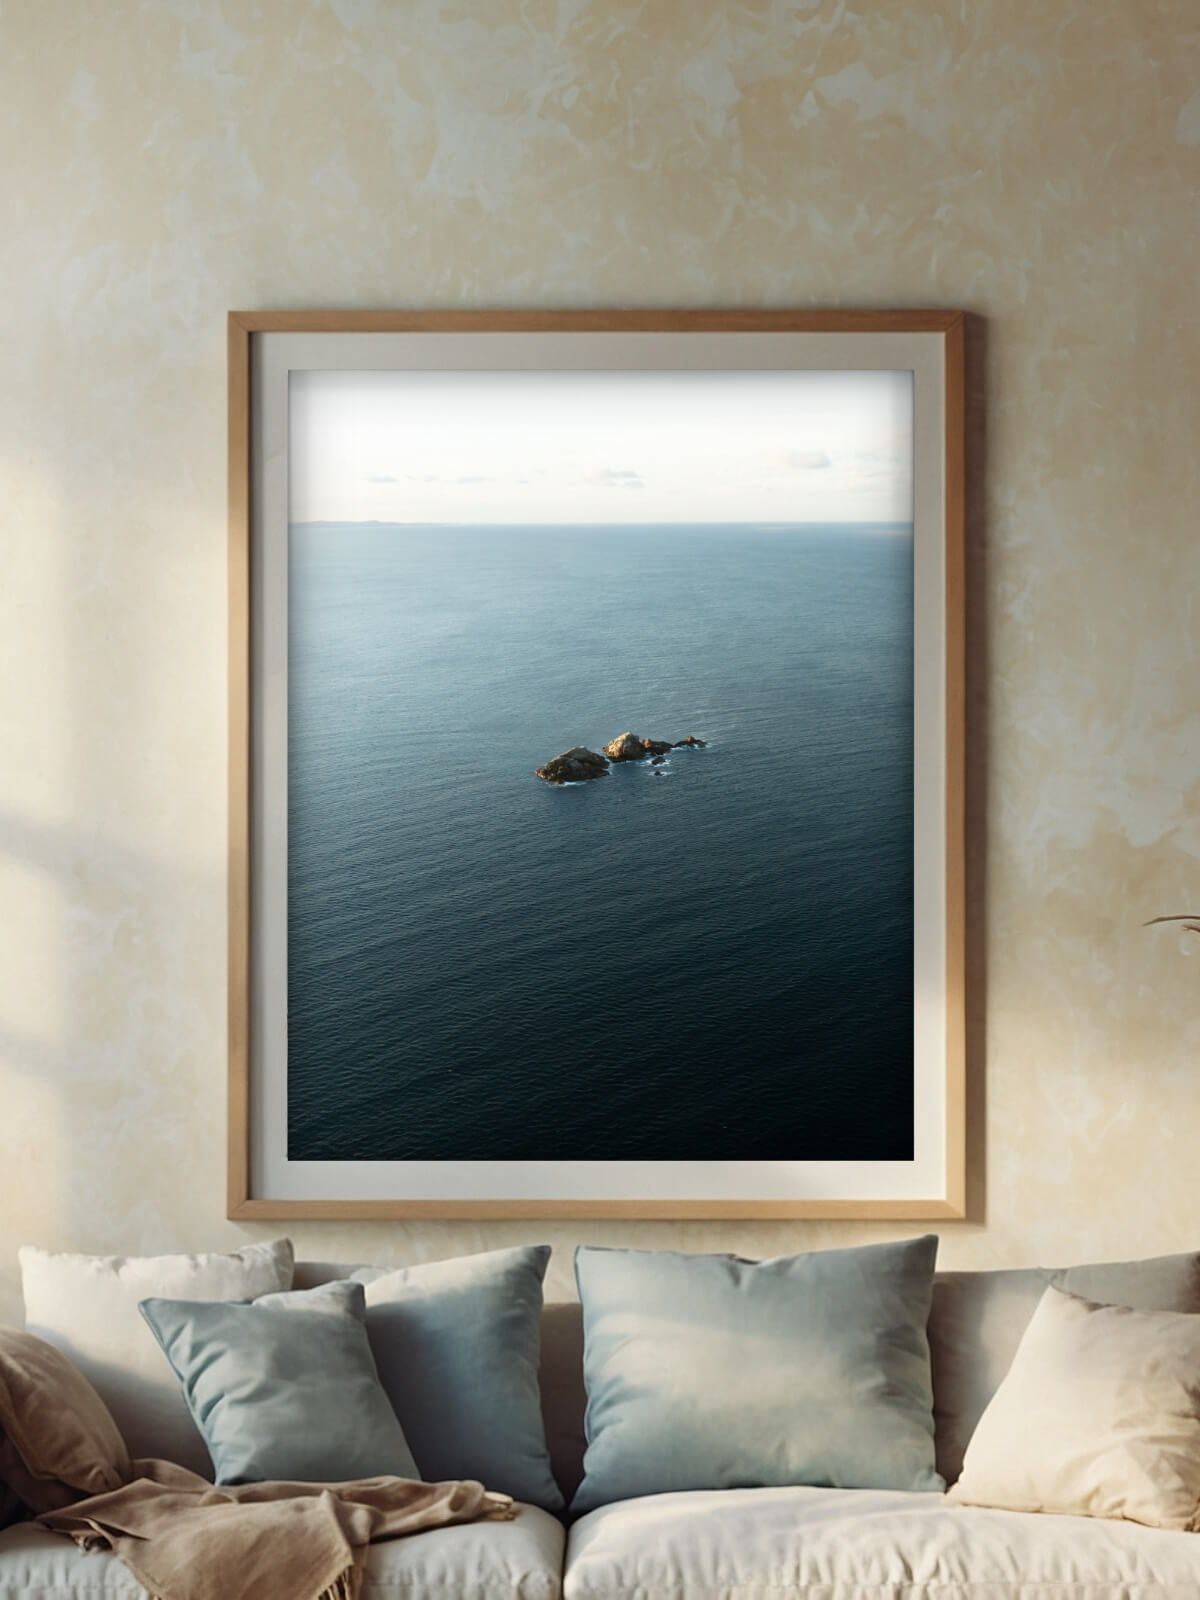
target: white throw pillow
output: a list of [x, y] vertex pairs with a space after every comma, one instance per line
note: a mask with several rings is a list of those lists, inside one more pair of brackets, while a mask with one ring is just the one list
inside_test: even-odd
[[1011, 1367], [984, 1412], [967, 1447], [961, 1475], [948, 1497], [958, 1503], [1014, 1510], [1119, 1519], [1180, 1531], [1195, 1529], [1200, 1498], [1200, 1315], [1170, 1312], [1152, 1313], [1095, 1303], [1050, 1287], [1045, 1291], [1019, 1345]]
[[191, 1418], [181, 1386], [138, 1308], [140, 1300], [155, 1298], [195, 1301], [246, 1300], [291, 1289], [294, 1256], [289, 1239], [248, 1245], [232, 1253], [184, 1254], [140, 1258], [57, 1253], [26, 1246], [19, 1253], [28, 1331], [54, 1345], [76, 1365], [105, 1401], [124, 1437], [131, 1458], [164, 1458], [211, 1477], [212, 1469], [204, 1441]]

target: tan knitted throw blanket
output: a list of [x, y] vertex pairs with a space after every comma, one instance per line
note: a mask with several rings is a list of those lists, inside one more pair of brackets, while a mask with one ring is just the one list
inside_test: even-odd
[[134, 1479], [121, 1487], [38, 1517], [43, 1526], [73, 1536], [84, 1548], [110, 1548], [157, 1600], [357, 1600], [369, 1543], [431, 1528], [484, 1519], [507, 1520], [515, 1516], [512, 1500], [469, 1481], [430, 1484], [389, 1477], [329, 1485], [275, 1482], [218, 1488], [184, 1469], [164, 1462], [134, 1461]]
[[6, 1489], [46, 1527], [74, 1538], [82, 1547], [111, 1549], [156, 1600], [357, 1600], [369, 1543], [431, 1528], [484, 1519], [510, 1519], [516, 1514], [511, 1499], [470, 1481], [426, 1484], [390, 1476], [331, 1485], [279, 1482], [220, 1488], [183, 1468], [162, 1461], [131, 1460], [117, 1426], [97, 1392], [62, 1353], [26, 1331], [0, 1326], [0, 1500]]

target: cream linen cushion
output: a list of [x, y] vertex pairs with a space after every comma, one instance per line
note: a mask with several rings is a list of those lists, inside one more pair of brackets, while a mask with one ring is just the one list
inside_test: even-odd
[[959, 1477], [965, 1450], [983, 1412], [1002, 1381], [1045, 1288], [1049, 1285], [1098, 1303], [1127, 1306], [1140, 1311], [1200, 1313], [1200, 1253], [1190, 1252], [1133, 1261], [1087, 1264], [1055, 1269], [1040, 1268], [941, 1272], [935, 1275], [928, 1331], [933, 1383], [937, 1468], [949, 1485]]
[[93, 1386], [113, 1416], [132, 1457], [167, 1459], [211, 1478], [212, 1470], [206, 1446], [190, 1415], [180, 1384], [138, 1309], [141, 1300], [153, 1297], [195, 1301], [247, 1300], [291, 1289], [294, 1257], [289, 1239], [248, 1245], [232, 1253], [180, 1254], [141, 1258], [54, 1253], [26, 1246], [19, 1253], [28, 1330], [63, 1352]]
[[1140, 1312], [1124, 1307], [1102, 1305], [1047, 1287], [1021, 1341], [1009, 1372], [987, 1407], [968, 1446], [961, 1476], [948, 1497], [959, 1504], [1125, 1520], [1179, 1531], [1194, 1529], [1200, 1490], [1200, 1317], [1191, 1314]]

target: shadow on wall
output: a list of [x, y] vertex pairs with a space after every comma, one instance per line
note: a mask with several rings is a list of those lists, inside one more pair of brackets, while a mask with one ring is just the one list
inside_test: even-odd
[[[15, 1253], [19, 1243], [99, 1250], [187, 1247], [186, 1215], [159, 1215], [164, 1191], [204, 1194], [223, 1139], [224, 836], [223, 671], [224, 533], [185, 512], [135, 524], [103, 498], [116, 487], [111, 469], [92, 497], [48, 466], [38, 474], [18, 444], [0, 474], [12, 529], [0, 637], [10, 642], [3, 680], [12, 703], [0, 711], [14, 758], [0, 770], [0, 1210], [5, 1249], [0, 1261], [0, 1321], [22, 1319]], [[168, 489], [143, 499], [167, 504]]]
[[987, 942], [986, 938], [987, 810], [987, 775], [990, 663], [988, 653], [987, 485], [987, 383], [988, 327], [984, 317], [969, 313], [965, 320], [966, 420], [965, 479], [965, 675], [966, 725], [965, 776], [966, 1012], [967, 1220], [979, 1226], [986, 1222], [986, 1042]]

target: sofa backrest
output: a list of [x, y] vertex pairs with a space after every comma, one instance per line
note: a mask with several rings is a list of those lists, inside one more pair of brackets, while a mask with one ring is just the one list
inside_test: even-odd
[[[1049, 1283], [1087, 1298], [1147, 1310], [1200, 1312], [1200, 1254], [1189, 1253], [1124, 1263], [1111, 1263], [1051, 1270], [1038, 1268], [938, 1273], [935, 1278], [929, 1324], [937, 1467], [949, 1484], [959, 1476], [964, 1449], [984, 1408], [1002, 1380], [1040, 1297]], [[586, 1394], [583, 1377], [583, 1331], [581, 1306], [574, 1303], [547, 1303], [543, 1310], [540, 1378], [543, 1416], [554, 1475], [569, 1502], [581, 1479], [585, 1439]], [[308, 1288], [356, 1270], [337, 1263], [296, 1262], [295, 1288]]]
[[582, 1311], [578, 1302], [546, 1304], [543, 1309], [540, 1378], [543, 1417], [553, 1473], [568, 1504], [583, 1476], [583, 1457], [586, 1446], [585, 1426], [586, 1396], [583, 1374], [583, 1330]]

